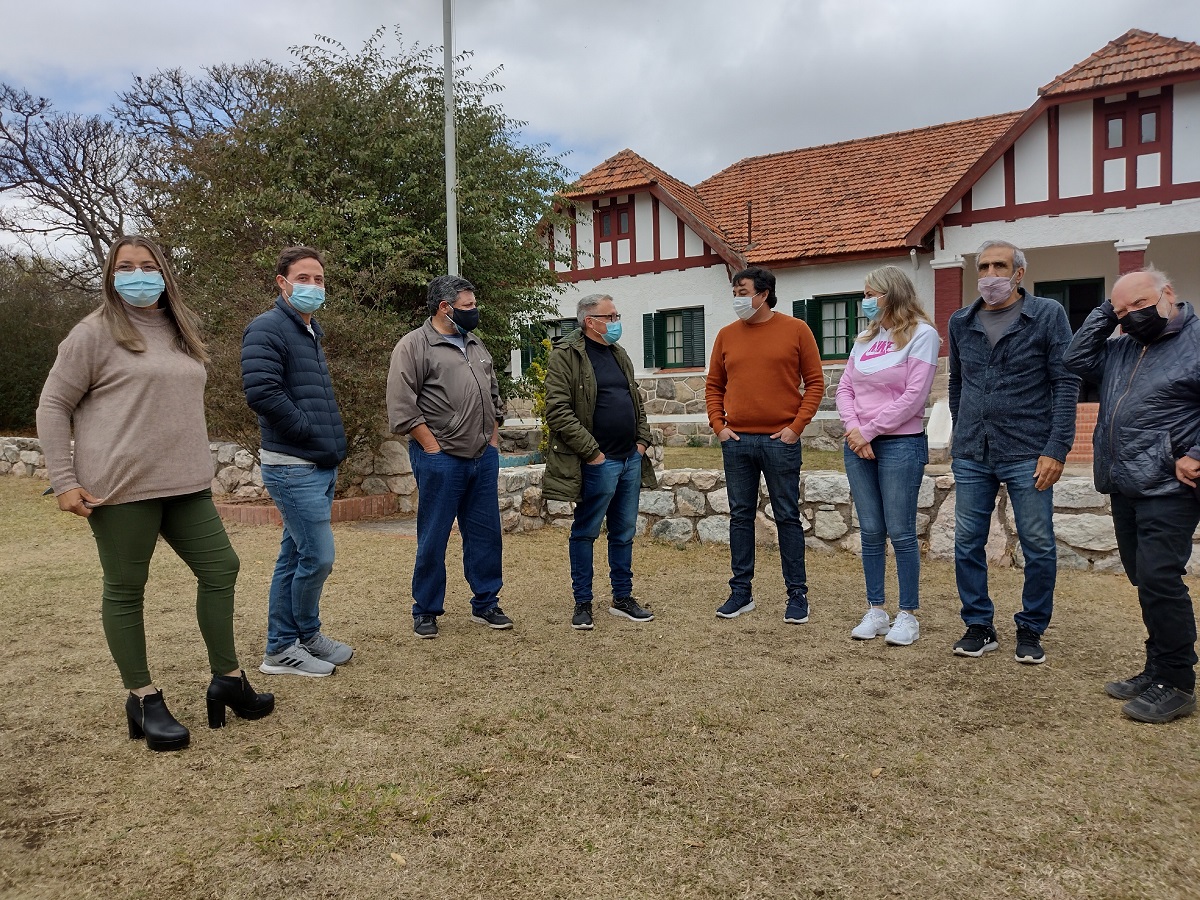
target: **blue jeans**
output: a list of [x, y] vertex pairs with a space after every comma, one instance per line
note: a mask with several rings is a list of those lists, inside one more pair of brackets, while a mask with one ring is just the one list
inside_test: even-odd
[[881, 607], [885, 601], [886, 540], [890, 537], [896, 558], [900, 609], [912, 612], [919, 608], [919, 586], [920, 554], [916, 530], [917, 500], [928, 456], [926, 436], [922, 434], [878, 439], [871, 444], [875, 456], [873, 460], [862, 459], [847, 447], [844, 451], [845, 467], [859, 523], [863, 564], [868, 604]]
[[1000, 483], [1006, 486], [1024, 559], [1024, 582], [1021, 611], [1014, 616], [1015, 623], [1042, 635], [1050, 623], [1057, 568], [1056, 544], [1053, 529], [1053, 487], [1040, 491], [1035, 488], [1036, 459], [997, 463], [955, 458], [952, 463], [956, 491], [955, 514], [955, 561], [957, 585], [962, 604], [961, 616], [965, 624], [992, 625], [994, 606], [988, 593], [986, 544]]
[[417, 549], [412, 582], [413, 616], [443, 614], [447, 579], [445, 556], [452, 525], [457, 517], [462, 542], [464, 574], [473, 593], [471, 604], [474, 613], [482, 615], [498, 605], [498, 594], [502, 586], [502, 543], [497, 491], [499, 460], [498, 450], [489, 444], [478, 459], [458, 457], [444, 452], [426, 453], [416, 440], [410, 440], [409, 455], [419, 494], [417, 521]]
[[593, 598], [593, 545], [600, 532], [602, 522], [607, 518], [609, 572], [613, 598], [629, 597], [632, 593], [632, 552], [641, 485], [641, 454], [635, 452], [625, 460], [608, 459], [597, 465], [581, 464], [582, 495], [574, 510], [574, 518], [569, 541], [569, 552], [574, 603], [590, 603]]
[[323, 586], [333, 567], [335, 547], [330, 520], [338, 467], [324, 468], [309, 464], [295, 465], [261, 466], [264, 485], [280, 513], [284, 527], [281, 546], [270, 588], [266, 653], [275, 654], [293, 645], [299, 640], [308, 640], [320, 630], [319, 602]]
[[730, 510], [731, 596], [741, 599], [750, 599], [755, 560], [755, 520], [758, 507], [760, 477], [765, 479], [777, 529], [783, 576], [789, 603], [807, 600], [804, 538], [799, 516], [799, 477], [802, 459], [801, 443], [787, 444], [766, 434], [741, 433], [738, 440], [730, 438], [721, 444]]

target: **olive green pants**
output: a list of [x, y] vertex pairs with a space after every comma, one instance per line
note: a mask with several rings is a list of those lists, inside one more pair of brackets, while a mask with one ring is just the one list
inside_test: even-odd
[[107, 643], [127, 689], [137, 689], [153, 683], [148, 668], [143, 611], [145, 589], [157, 540], [160, 534], [197, 577], [196, 614], [213, 674], [223, 674], [238, 669], [233, 632], [234, 589], [240, 563], [214, 506], [210, 489], [191, 494], [96, 507], [88, 519], [96, 540], [103, 571], [102, 620]]

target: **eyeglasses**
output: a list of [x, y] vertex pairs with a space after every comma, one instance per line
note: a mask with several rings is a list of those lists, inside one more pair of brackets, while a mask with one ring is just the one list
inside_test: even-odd
[[606, 315], [593, 315], [587, 317], [602, 320], [609, 322], [617, 322], [621, 320], [621, 315], [617, 313]]
[[127, 273], [133, 272], [139, 268], [145, 273], [152, 273], [160, 271], [158, 266], [152, 262], [141, 266], [137, 266], [128, 262], [122, 262], [115, 266], [114, 271], [118, 272]]

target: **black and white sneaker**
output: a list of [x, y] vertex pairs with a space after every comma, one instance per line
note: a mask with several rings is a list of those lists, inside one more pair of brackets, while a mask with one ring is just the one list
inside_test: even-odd
[[492, 629], [505, 630], [513, 628], [513, 620], [504, 614], [503, 610], [498, 605], [483, 613], [476, 613], [472, 615], [472, 621], [477, 623], [486, 625]]
[[973, 624], [968, 626], [967, 630], [962, 639], [954, 644], [953, 651], [955, 655], [977, 658], [982, 657], [984, 653], [998, 649], [998, 645], [996, 633], [993, 626]]
[[1017, 630], [1015, 660], [1023, 664], [1034, 665], [1044, 663], [1046, 658], [1040, 640], [1040, 635], [1032, 629], [1024, 626], [1018, 626]]
[[653, 620], [654, 616], [649, 610], [642, 608], [633, 596], [614, 598], [609, 610], [610, 614], [637, 622], [647, 622]]
[[427, 639], [437, 638], [439, 631], [435, 615], [420, 615], [414, 617], [414, 633], [418, 638]]
[[736, 597], [732, 596], [716, 610], [716, 616], [722, 618], [731, 619], [754, 610], [756, 605], [751, 597]]
[[585, 603], [576, 603], [574, 612], [571, 624], [573, 629], [580, 630], [593, 630], [592, 605], [590, 601]]

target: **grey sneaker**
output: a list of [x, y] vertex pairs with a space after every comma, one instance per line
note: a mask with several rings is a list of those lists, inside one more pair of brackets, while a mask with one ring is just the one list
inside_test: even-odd
[[311, 677], [323, 677], [334, 674], [336, 666], [332, 663], [314, 657], [298, 640], [294, 645], [277, 653], [264, 655], [263, 661], [259, 668], [262, 673], [273, 675], [287, 674]]
[[354, 651], [349, 645], [327, 637], [322, 632], [318, 632], [307, 640], [301, 641], [301, 645], [315, 658], [331, 663], [336, 666], [343, 665], [351, 659]]

